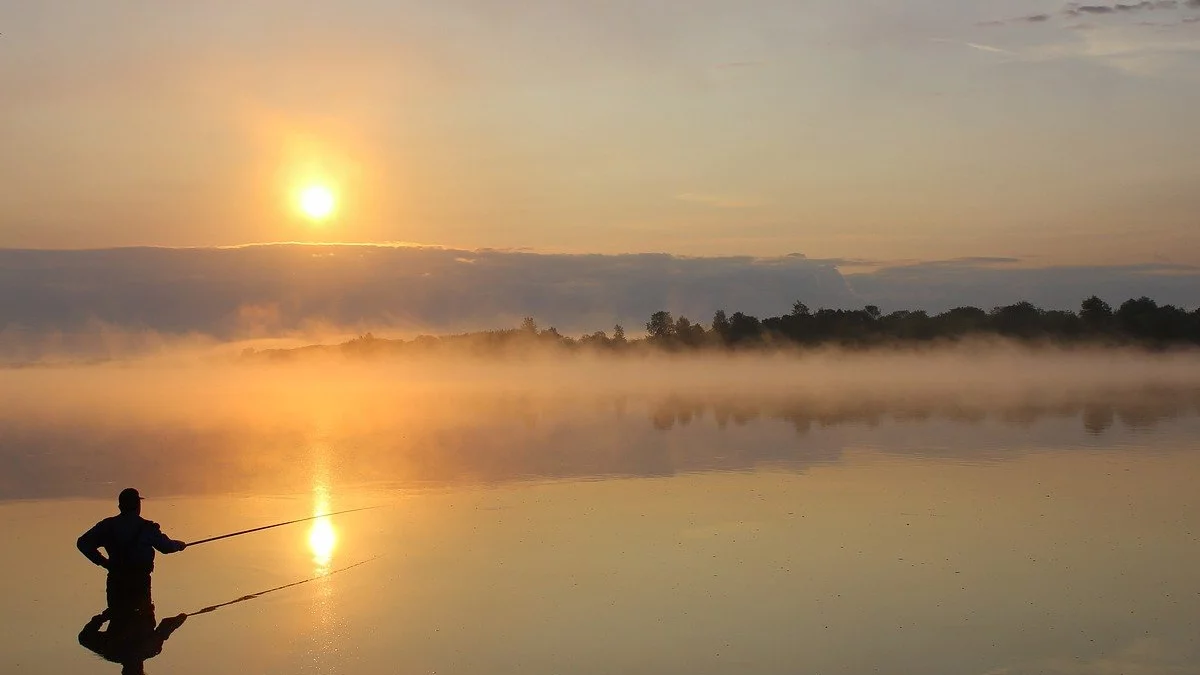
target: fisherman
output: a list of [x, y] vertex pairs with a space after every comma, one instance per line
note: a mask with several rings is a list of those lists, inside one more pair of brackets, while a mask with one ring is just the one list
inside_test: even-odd
[[[126, 488], [118, 496], [119, 514], [102, 520], [78, 538], [77, 547], [90, 561], [108, 571], [106, 589], [109, 610], [116, 612], [138, 612], [151, 604], [151, 574], [153, 570], [155, 550], [167, 554], [184, 550], [188, 544], [170, 538], [163, 534], [159, 525], [140, 516], [142, 498], [135, 488]], [[106, 550], [107, 558], [98, 551], [102, 547]]]

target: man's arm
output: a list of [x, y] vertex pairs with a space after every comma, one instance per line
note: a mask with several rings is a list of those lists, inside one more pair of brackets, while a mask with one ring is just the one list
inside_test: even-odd
[[108, 569], [109, 565], [109, 561], [99, 550], [104, 530], [106, 526], [106, 521], [101, 521], [78, 538], [77, 543], [77, 547], [82, 554], [86, 557], [94, 564], [103, 568]]
[[168, 554], [181, 551], [186, 548], [186, 542], [171, 539], [161, 531], [160, 526], [156, 523], [151, 523], [153, 534], [151, 541], [153, 547], [161, 553]]

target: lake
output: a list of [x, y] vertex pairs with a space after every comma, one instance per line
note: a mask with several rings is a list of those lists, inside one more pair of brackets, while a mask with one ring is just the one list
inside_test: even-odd
[[153, 596], [157, 620], [229, 603], [188, 617], [143, 665], [149, 673], [680, 673], [908, 673], [968, 675], [1039, 673], [1200, 673], [1200, 383], [1193, 363], [1098, 364], [1051, 362], [939, 367], [919, 382], [898, 366], [882, 374], [858, 361], [790, 370], [776, 362], [572, 367], [545, 363], [515, 364], [481, 377], [475, 365], [240, 369], [225, 366], [69, 367], [6, 371], [0, 389], [0, 528], [9, 553], [0, 560], [5, 617], [0, 637], [0, 673], [119, 673], [123, 669], [80, 646], [80, 631], [105, 608], [104, 574], [75, 551], [75, 537], [115, 509], [118, 490], [133, 485], [146, 497], [143, 514], [183, 541], [344, 509], [370, 509], [245, 535], [158, 557]]

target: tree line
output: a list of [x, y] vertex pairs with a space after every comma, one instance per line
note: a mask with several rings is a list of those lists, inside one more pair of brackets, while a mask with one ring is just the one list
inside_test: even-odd
[[787, 315], [760, 318], [740, 312], [717, 311], [707, 327], [664, 311], [655, 312], [646, 324], [646, 341], [671, 348], [760, 346], [768, 344], [865, 346], [957, 340], [972, 336], [995, 336], [1018, 340], [1072, 343], [1138, 344], [1157, 347], [1200, 343], [1200, 308], [1190, 311], [1171, 305], [1161, 305], [1147, 297], [1128, 300], [1115, 309], [1096, 295], [1082, 301], [1079, 311], [1045, 310], [1026, 301], [986, 310], [972, 306], [959, 307], [933, 315], [921, 310], [901, 310], [885, 314], [874, 304], [855, 310], [821, 308], [813, 312], [802, 302], [796, 302]]
[[762, 318], [741, 312], [717, 311], [707, 325], [661, 310], [650, 315], [641, 336], [629, 337], [622, 325], [578, 337], [563, 335], [555, 327], [541, 328], [533, 317], [526, 317], [518, 328], [439, 336], [424, 335], [410, 340], [382, 339], [368, 333], [337, 346], [320, 345], [288, 350], [246, 350], [242, 356], [283, 359], [335, 351], [354, 357], [447, 350], [481, 354], [515, 353], [534, 347], [602, 351], [648, 350], [736, 350], [831, 346], [856, 348], [948, 342], [977, 337], [998, 337], [1031, 343], [1133, 345], [1156, 349], [1200, 344], [1200, 308], [1190, 311], [1144, 297], [1128, 300], [1115, 309], [1095, 295], [1083, 301], [1078, 311], [1046, 310], [1025, 302], [985, 310], [975, 307], [959, 307], [933, 315], [916, 309], [884, 313], [874, 304], [855, 310], [821, 308], [814, 311], [798, 300], [787, 314]]

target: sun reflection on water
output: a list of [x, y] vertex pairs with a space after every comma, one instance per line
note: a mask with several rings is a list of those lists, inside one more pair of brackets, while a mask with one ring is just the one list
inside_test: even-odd
[[[308, 531], [308, 543], [316, 576], [323, 577], [334, 571], [333, 557], [338, 544], [338, 532], [329, 516], [322, 516], [333, 512], [331, 489], [331, 466], [335, 453], [327, 440], [329, 431], [323, 423], [311, 445], [313, 515], [317, 516]], [[337, 616], [333, 587], [327, 578], [317, 584], [312, 596], [313, 605], [311, 613], [317, 635], [321, 636], [315, 654], [323, 663], [326, 658], [336, 659], [340, 643], [336, 628]], [[319, 671], [326, 672], [337, 672], [342, 668], [328, 667], [333, 663], [322, 664], [326, 667], [317, 666]]]
[[313, 554], [313, 561], [322, 573], [326, 572], [332, 560], [333, 553], [337, 543], [337, 534], [329, 518], [320, 518], [315, 520], [309, 531], [308, 540], [309, 546]]
[[[337, 541], [337, 533], [329, 517], [320, 517], [313, 521], [308, 534], [308, 544], [313, 556], [313, 562], [316, 566], [318, 574], [324, 574], [329, 571]], [[314, 488], [314, 516], [331, 513], [328, 484], [320, 481]]]

